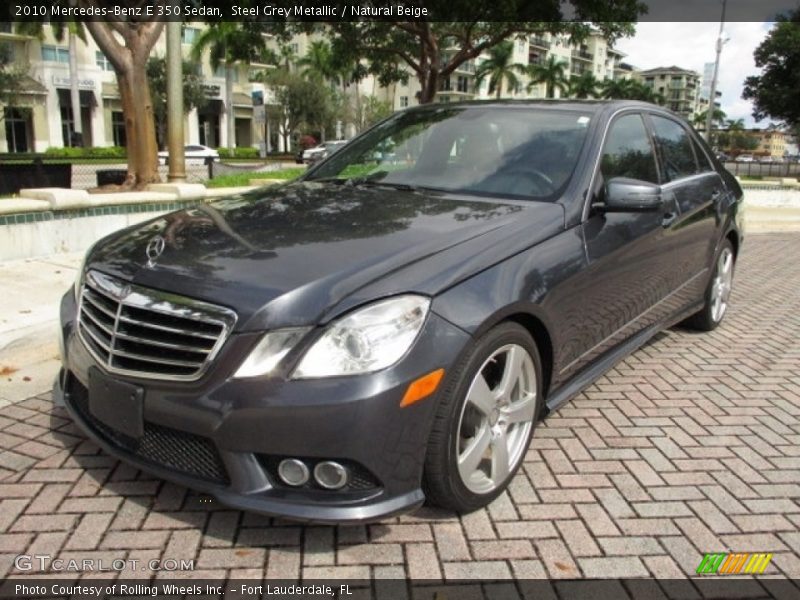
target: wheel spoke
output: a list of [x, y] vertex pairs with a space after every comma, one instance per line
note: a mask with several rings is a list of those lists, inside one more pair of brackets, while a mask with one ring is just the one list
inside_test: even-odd
[[495, 407], [496, 401], [490, 388], [485, 378], [482, 374], [478, 374], [473, 381], [468, 394], [468, 402], [474, 406], [484, 415], [489, 415]]
[[726, 280], [731, 270], [733, 259], [732, 255], [729, 251], [724, 254], [724, 258], [722, 270], [725, 276]]
[[522, 399], [512, 403], [500, 411], [509, 423], [529, 422], [533, 420], [536, 403], [536, 397], [534, 392], [524, 392]]
[[512, 391], [517, 380], [519, 379], [525, 355], [524, 351], [518, 346], [512, 346], [506, 354], [506, 360], [502, 377], [500, 382], [494, 390], [494, 394], [495, 398], [509, 400], [509, 396]]
[[487, 424], [484, 424], [477, 434], [470, 442], [464, 452], [459, 455], [458, 462], [458, 467], [463, 481], [468, 481], [477, 468], [483, 458], [487, 448], [492, 440], [491, 431]]
[[509, 463], [508, 440], [507, 434], [504, 430], [501, 434], [492, 439], [491, 478], [496, 486], [503, 482], [509, 474], [510, 467]]

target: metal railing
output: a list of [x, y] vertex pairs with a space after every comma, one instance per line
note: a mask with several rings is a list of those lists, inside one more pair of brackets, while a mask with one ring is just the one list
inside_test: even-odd
[[726, 161], [724, 164], [727, 170], [737, 176], [748, 177], [796, 177], [800, 176], [800, 164], [796, 162], [768, 163], [766, 162], [746, 162]]

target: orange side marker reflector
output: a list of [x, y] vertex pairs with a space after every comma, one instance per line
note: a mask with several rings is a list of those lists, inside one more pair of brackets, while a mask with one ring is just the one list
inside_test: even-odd
[[435, 392], [445, 373], [444, 369], [440, 368], [425, 375], [412, 382], [408, 387], [400, 404], [400, 407], [405, 407], [415, 403], [429, 396]]

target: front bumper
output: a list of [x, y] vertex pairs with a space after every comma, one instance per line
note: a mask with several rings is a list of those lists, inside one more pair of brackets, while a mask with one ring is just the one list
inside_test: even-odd
[[[236, 380], [230, 377], [260, 336], [246, 333], [232, 334], [206, 373], [196, 382], [169, 382], [114, 375], [115, 379], [143, 387], [144, 436], [134, 440], [108, 427], [88, 411], [88, 369], [100, 367], [75, 332], [76, 306], [71, 291], [61, 301], [62, 371], [53, 391], [77, 424], [108, 453], [157, 476], [209, 494], [228, 506], [304, 521], [339, 523], [371, 521], [414, 509], [425, 500], [420, 487], [428, 435], [438, 400], [438, 394], [405, 408], [398, 407], [408, 383], [433, 369], [452, 366], [469, 336], [432, 312], [412, 352], [394, 367], [368, 376], [307, 380], [264, 379]], [[274, 464], [282, 457], [298, 457], [310, 463], [329, 458], [351, 467], [354, 484], [336, 492], [309, 485], [295, 489], [284, 485], [275, 476]]]

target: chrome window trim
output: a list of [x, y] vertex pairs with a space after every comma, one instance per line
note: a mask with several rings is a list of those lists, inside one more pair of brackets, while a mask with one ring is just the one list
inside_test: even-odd
[[[227, 308], [182, 296], [128, 283], [98, 271], [91, 270], [86, 273], [80, 291], [76, 321], [76, 330], [83, 346], [102, 369], [108, 373], [143, 379], [186, 382], [198, 380], [205, 374], [232, 332], [237, 319], [237, 313]], [[188, 319], [222, 327], [219, 337], [201, 332], [186, 332], [200, 339], [216, 339], [197, 371], [187, 375], [171, 374], [122, 368], [112, 364], [115, 355], [124, 356], [124, 351], [116, 352], [114, 348], [120, 322], [140, 323], [134, 319], [120, 318], [123, 307], [128, 307]], [[85, 338], [86, 334], [94, 338], [91, 330], [84, 327], [81, 321], [84, 298], [87, 287], [98, 295], [105, 295], [118, 304], [114, 324], [114, 328], [107, 358], [100, 356]], [[169, 364], [176, 362], [165, 358], [162, 362]], [[177, 328], [168, 328], [175, 333], [181, 333]], [[162, 345], [154, 341], [153, 346]], [[140, 326], [147, 327], [147, 322]]]

